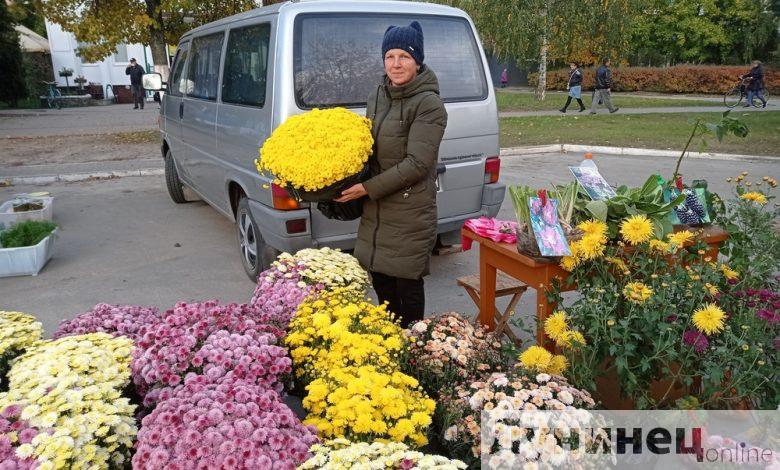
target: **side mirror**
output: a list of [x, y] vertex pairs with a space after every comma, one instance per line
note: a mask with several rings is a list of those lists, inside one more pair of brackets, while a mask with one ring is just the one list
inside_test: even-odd
[[157, 73], [147, 73], [142, 76], [142, 82], [144, 90], [155, 91], [159, 91], [163, 90], [163, 83], [161, 74]]

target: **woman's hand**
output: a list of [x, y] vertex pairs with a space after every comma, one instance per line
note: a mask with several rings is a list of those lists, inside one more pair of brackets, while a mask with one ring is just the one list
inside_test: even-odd
[[340, 198], [333, 200], [336, 202], [342, 203], [357, 199], [367, 195], [367, 192], [362, 184], [356, 184], [347, 189], [342, 192], [342, 196]]

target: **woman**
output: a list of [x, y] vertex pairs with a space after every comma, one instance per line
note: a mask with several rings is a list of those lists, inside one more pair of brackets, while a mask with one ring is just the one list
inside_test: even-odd
[[748, 94], [747, 99], [747, 104], [743, 107], [753, 107], [753, 98], [758, 97], [763, 103], [763, 108], [766, 108], [767, 101], [763, 95], [764, 81], [763, 79], [764, 75], [762, 64], [760, 61], [756, 60], [752, 62], [752, 67], [748, 73], [740, 77], [740, 79], [749, 79], [747, 87]]
[[504, 68], [500, 76], [501, 89], [502, 88], [506, 88], [508, 81], [508, 73], [507, 68]]
[[439, 93], [438, 81], [433, 71], [424, 64], [423, 33], [420, 24], [414, 21], [407, 27], [391, 26], [386, 30], [382, 46], [385, 72], [383, 83], [368, 97], [367, 116], [373, 121], [374, 152], [369, 162], [371, 178], [347, 189], [336, 202], [344, 202], [366, 196], [354, 254], [371, 274], [374, 288], [380, 301], [389, 303], [389, 309], [400, 317], [403, 326], [423, 318], [425, 303], [423, 276], [429, 274], [430, 256], [436, 240], [437, 226], [436, 187], [435, 181], [439, 147], [446, 127], [447, 114]]
[[570, 73], [567, 86], [568, 96], [565, 106], [559, 112], [565, 113], [573, 98], [575, 98], [580, 107], [579, 112], [583, 112], [586, 109], [581, 99], [581, 87], [583, 76], [582, 70], [577, 62], [572, 62], [570, 65]]

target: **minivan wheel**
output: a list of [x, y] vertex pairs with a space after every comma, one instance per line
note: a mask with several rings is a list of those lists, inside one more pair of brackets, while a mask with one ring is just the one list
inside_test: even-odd
[[263, 238], [249, 208], [248, 199], [242, 195], [237, 208], [236, 217], [236, 230], [242, 263], [246, 273], [253, 282], [257, 282], [258, 277], [261, 272], [269, 268], [280, 252], [267, 244]]
[[171, 198], [175, 203], [179, 204], [187, 202], [183, 190], [183, 186], [179, 178], [173, 158], [172, 153], [168, 150], [165, 157], [165, 175], [167, 188]]

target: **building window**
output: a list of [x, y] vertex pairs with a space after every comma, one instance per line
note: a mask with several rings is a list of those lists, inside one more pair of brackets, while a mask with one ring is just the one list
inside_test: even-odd
[[119, 63], [124, 62], [128, 62], [127, 44], [119, 44], [117, 47], [117, 51], [113, 55], [114, 62], [118, 62]]

